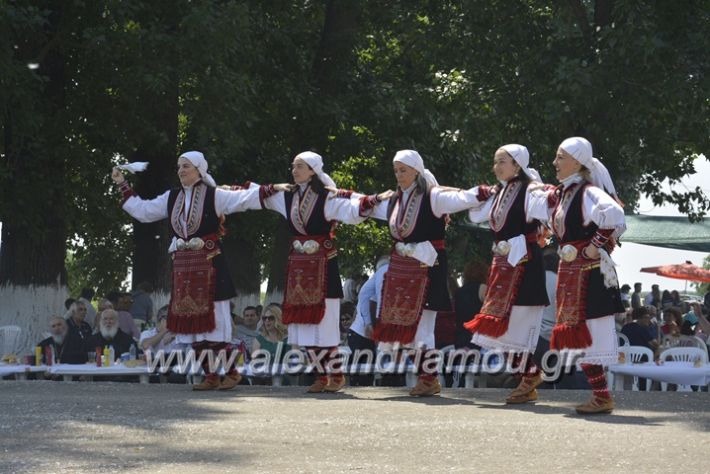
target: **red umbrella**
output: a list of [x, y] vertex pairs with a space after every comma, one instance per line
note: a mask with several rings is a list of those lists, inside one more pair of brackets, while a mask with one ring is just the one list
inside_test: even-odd
[[710, 282], [710, 271], [686, 261], [685, 263], [642, 268], [640, 272], [654, 273], [660, 276], [677, 279], [696, 282]]

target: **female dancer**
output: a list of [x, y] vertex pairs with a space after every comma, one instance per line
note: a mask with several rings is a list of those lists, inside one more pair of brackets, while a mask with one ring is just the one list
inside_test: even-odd
[[[356, 224], [364, 221], [365, 217], [360, 216], [361, 199], [350, 192], [334, 191], [335, 183], [323, 170], [322, 156], [312, 152], [303, 152], [296, 156], [292, 164], [292, 174], [295, 184], [261, 185], [260, 198], [262, 207], [276, 211], [287, 219], [292, 235], [292, 243], [288, 259], [287, 278], [283, 307], [283, 322], [288, 325], [288, 341], [290, 345], [306, 347], [318, 375], [315, 381], [308, 389], [308, 393], [336, 392], [344, 386], [345, 378], [339, 370], [327, 371], [340, 340], [340, 299], [343, 295], [334, 240], [337, 222]], [[378, 196], [371, 196], [370, 201], [377, 202]]]
[[207, 172], [208, 164], [201, 152], [191, 151], [179, 156], [177, 173], [182, 187], [172, 189], [153, 199], [145, 200], [136, 195], [118, 168], [113, 168], [112, 179], [118, 184], [123, 197], [122, 208], [141, 223], [154, 222], [169, 217], [173, 236], [169, 251], [172, 255], [173, 262], [171, 295], [168, 313], [168, 329], [177, 335], [177, 343], [190, 344], [202, 361], [202, 367], [206, 375], [204, 382], [193, 386], [194, 390], [230, 389], [236, 386], [242, 378], [233, 364], [225, 368], [226, 374], [221, 383], [216, 368], [209, 364], [209, 357], [200, 356], [205, 351], [219, 352], [224, 350], [231, 360], [232, 348], [230, 344], [232, 331], [229, 300], [236, 295], [220, 245], [220, 238], [223, 234], [224, 215], [247, 210], [252, 200], [258, 202], [258, 186], [250, 189], [230, 191], [216, 188], [214, 180]]
[[549, 304], [545, 287], [545, 278], [541, 248], [537, 244], [540, 222], [527, 216], [531, 193], [541, 184], [536, 170], [528, 168], [529, 156], [527, 148], [521, 145], [509, 144], [498, 149], [495, 154], [493, 170], [500, 184], [493, 187], [479, 186], [479, 196], [491, 195], [480, 206], [469, 211], [470, 219], [475, 222], [489, 221], [494, 234], [493, 259], [488, 278], [485, 300], [480, 312], [464, 326], [473, 333], [471, 342], [487, 349], [505, 351], [517, 355], [516, 360], [521, 366], [523, 376], [519, 385], [507, 397], [506, 402], [511, 404], [522, 403], [538, 399], [536, 388], [542, 381], [542, 376], [531, 356], [537, 345], [544, 306]]
[[608, 171], [600, 161], [594, 158], [590, 142], [581, 137], [570, 137], [560, 144], [553, 162], [560, 184], [555, 191], [540, 195], [531, 201], [531, 216], [540, 219], [549, 219], [560, 246], [560, 258], [557, 289], [557, 321], [550, 340], [550, 349], [575, 351], [582, 356], [575, 362], [584, 372], [593, 390], [593, 395], [590, 401], [575, 408], [579, 414], [610, 413], [615, 406], [608, 390], [604, 367], [617, 361], [617, 339], [614, 314], [624, 312], [614, 265], [609, 254], [614, 248], [616, 240], [625, 230], [624, 213]]
[[[441, 187], [431, 172], [425, 168], [423, 160], [417, 151], [401, 150], [396, 153], [393, 161], [394, 173], [398, 184], [397, 192], [379, 205], [372, 196], [362, 199], [363, 214], [387, 221], [394, 242], [390, 264], [384, 278], [382, 303], [372, 338], [382, 343], [409, 345], [425, 350], [435, 348], [434, 330], [437, 311], [450, 311], [450, 298], [447, 287], [447, 257], [445, 247], [446, 218], [448, 214], [468, 209], [479, 202], [473, 190], [463, 190]], [[418, 384], [409, 393], [413, 396], [429, 396], [439, 393], [441, 388], [436, 371], [426, 357], [422, 357], [419, 353]], [[382, 201], [388, 194], [378, 195]]]

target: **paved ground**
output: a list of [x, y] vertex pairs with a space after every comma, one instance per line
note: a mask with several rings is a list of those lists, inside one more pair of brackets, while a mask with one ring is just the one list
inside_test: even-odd
[[710, 462], [704, 454], [710, 441], [710, 393], [653, 393], [623, 392], [616, 395], [618, 409], [613, 415], [584, 418], [573, 414], [572, 406], [588, 397], [588, 392], [541, 390], [541, 401], [535, 405], [507, 407], [500, 402], [506, 391], [499, 389], [447, 389], [440, 398], [411, 399], [404, 388], [350, 388], [337, 395], [304, 395], [302, 387], [240, 387], [230, 392], [192, 393], [186, 385], [142, 385], [130, 383], [75, 383], [40, 381], [0, 381], [0, 472], [234, 472], [247, 469], [253, 472], [427, 472], [444, 471], [467, 472], [709, 472]]

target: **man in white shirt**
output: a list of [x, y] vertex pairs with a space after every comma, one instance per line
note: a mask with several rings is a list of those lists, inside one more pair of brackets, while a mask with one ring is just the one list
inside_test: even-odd
[[[374, 324], [379, 311], [384, 275], [389, 267], [389, 257], [385, 256], [378, 260], [375, 273], [364, 283], [359, 292], [356, 316], [348, 333], [348, 345], [354, 355], [358, 351], [371, 351], [373, 364], [375, 359], [376, 344], [371, 338]], [[350, 385], [355, 386], [371, 386], [373, 382], [373, 375], [371, 373], [366, 375], [357, 375], [353, 374], [350, 378]], [[358, 362], [354, 358], [352, 362]]]

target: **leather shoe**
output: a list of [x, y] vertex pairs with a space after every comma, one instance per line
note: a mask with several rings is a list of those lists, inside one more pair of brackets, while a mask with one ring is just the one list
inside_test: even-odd
[[306, 393], [319, 393], [323, 392], [325, 388], [328, 384], [328, 376], [318, 376], [313, 384], [307, 389]]
[[575, 407], [577, 414], [608, 414], [612, 412], [614, 408], [614, 403], [613, 399], [609, 398], [596, 397], [592, 397], [592, 399], [586, 403]]
[[409, 396], [415, 396], [426, 397], [435, 395], [441, 393], [441, 386], [437, 378], [427, 379], [420, 377], [418, 380], [417, 385], [410, 391]]
[[538, 398], [538, 394], [536, 389], [532, 389], [534, 390], [528, 392], [521, 395], [515, 395], [513, 391], [506, 399], [506, 404], [521, 404], [537, 400]]
[[333, 393], [338, 391], [344, 387], [345, 383], [345, 378], [342, 374], [338, 375], [330, 376], [328, 384], [324, 387], [323, 391], [326, 392]]
[[192, 386], [192, 390], [197, 391], [201, 391], [214, 390], [219, 388], [220, 384], [219, 378], [216, 376], [206, 376], [204, 381], [198, 384]]
[[227, 390], [231, 389], [235, 387], [239, 384], [243, 377], [238, 373], [234, 374], [225, 376], [218, 388], [218, 390]]

